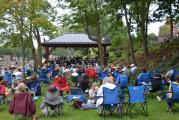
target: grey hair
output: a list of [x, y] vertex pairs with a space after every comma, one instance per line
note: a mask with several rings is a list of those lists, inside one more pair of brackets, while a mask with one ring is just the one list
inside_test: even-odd
[[103, 79], [103, 83], [101, 84], [112, 83], [113, 83], [113, 81], [110, 77], [106, 77]]

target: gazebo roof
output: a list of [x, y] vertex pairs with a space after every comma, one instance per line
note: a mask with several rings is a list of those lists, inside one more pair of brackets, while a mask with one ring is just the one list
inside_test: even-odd
[[[96, 41], [89, 39], [88, 35], [84, 33], [67, 33], [63, 34], [58, 37], [51, 40], [45, 41], [42, 43], [40, 44], [44, 47], [96, 47], [98, 46]], [[102, 39], [102, 44], [103, 46], [107, 46], [111, 45], [110, 40], [104, 39], [103, 41]]]

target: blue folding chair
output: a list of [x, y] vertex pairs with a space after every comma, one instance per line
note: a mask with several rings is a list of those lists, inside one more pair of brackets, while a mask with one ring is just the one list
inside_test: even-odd
[[40, 96], [41, 94], [41, 87], [38, 81], [28, 81], [27, 83], [27, 87], [36, 94], [34, 95], [36, 96]]
[[44, 83], [49, 84], [50, 83], [49, 80], [48, 75], [47, 77], [48, 71], [48, 70], [41, 69], [43, 70], [40, 71], [39, 78], [38, 77], [39, 81]]
[[173, 75], [172, 73], [171, 80], [172, 82], [176, 80], [176, 76], [179, 75], [179, 71], [175, 70], [173, 70]]
[[151, 81], [151, 75], [148, 71], [147, 73], [140, 73], [137, 78], [138, 80], [138, 85], [142, 85], [142, 82], [146, 82], [144, 83], [149, 84]]
[[83, 93], [82, 89], [80, 88], [71, 88], [70, 90], [70, 94], [73, 95], [82, 95]]
[[120, 98], [119, 89], [118, 87], [113, 88], [115, 89], [111, 89], [104, 87], [103, 88], [103, 98], [102, 109], [101, 116], [102, 114], [105, 120], [105, 117], [106, 111], [109, 111], [114, 113], [116, 109], [116, 112], [119, 117], [122, 117], [122, 106], [121, 102], [119, 98]]
[[148, 116], [147, 102], [145, 94], [145, 86], [128, 86], [129, 96], [128, 105], [127, 112], [131, 113], [130, 114], [131, 119], [132, 117], [132, 110], [136, 111], [137, 113], [141, 113], [146, 116]]
[[67, 102], [73, 102], [73, 106], [72, 104], [73, 108], [77, 108], [75, 107], [82, 109], [82, 108], [81, 104], [84, 103], [85, 103], [85, 95], [84, 97], [83, 92], [81, 88], [71, 88], [70, 91], [70, 95], [67, 95], [66, 98]]
[[123, 74], [119, 75], [119, 84], [121, 89], [127, 88], [128, 84], [128, 80], [129, 80], [128, 76], [126, 74]]
[[6, 71], [3, 77], [3, 80], [7, 81], [8, 85], [11, 85], [12, 83], [12, 74], [11, 73]]
[[179, 103], [179, 84], [176, 84], [172, 83], [172, 110], [175, 115], [175, 109], [174, 108], [175, 106], [174, 105], [175, 103]]

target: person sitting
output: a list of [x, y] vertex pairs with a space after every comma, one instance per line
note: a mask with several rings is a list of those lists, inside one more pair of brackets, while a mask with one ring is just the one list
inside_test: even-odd
[[89, 83], [89, 78], [88, 78], [86, 73], [82, 74], [79, 78], [78, 83], [79, 81], [79, 86], [83, 91], [84, 92], [88, 89], [90, 88]]
[[55, 66], [55, 70], [52, 72], [52, 79], [53, 79], [58, 76], [59, 72], [61, 72], [61, 68], [57, 66], [56, 68]]
[[99, 97], [96, 102], [96, 106], [98, 107], [99, 111], [100, 114], [102, 109], [101, 103], [102, 105], [103, 102], [103, 87], [104, 87], [111, 89], [115, 89], [113, 88], [118, 87], [113, 83], [113, 79], [112, 81], [109, 77], [105, 77], [103, 80], [103, 82], [98, 91], [96, 96]]
[[155, 74], [152, 78], [151, 82], [152, 88], [150, 91], [151, 92], [156, 92], [162, 90], [162, 76], [159, 74]]
[[12, 75], [10, 71], [6, 68], [5, 69], [3, 80], [7, 81], [9, 86], [10, 85], [12, 84]]
[[63, 74], [60, 72], [59, 71], [58, 77], [57, 75], [52, 84], [60, 91], [60, 95], [63, 95], [63, 91], [64, 92], [68, 93], [70, 90], [70, 86], [67, 80], [67, 77]]
[[7, 86], [7, 82], [3, 80], [0, 82], [0, 104], [4, 103], [5, 102], [5, 98], [10, 94], [11, 88], [10, 90]]
[[92, 86], [89, 91], [89, 96], [87, 102], [87, 104], [95, 104], [96, 102], [96, 96], [99, 88], [98, 87], [96, 82], [95, 81], [92, 85]]
[[107, 77], [108, 73], [107, 69], [108, 68], [104, 67], [103, 68], [99, 73], [98, 75], [100, 80], [100, 86], [102, 83], [104, 78]]
[[176, 75], [178, 75], [179, 73], [179, 71], [177, 71], [173, 69], [171, 70], [170, 70], [166, 73], [165, 77], [167, 80], [172, 82], [176, 80]]
[[54, 85], [50, 85], [48, 88], [48, 91], [47, 91], [44, 99], [40, 107], [42, 110], [43, 113], [45, 108], [46, 110], [47, 106], [48, 105], [57, 106], [61, 104], [63, 104], [63, 102], [64, 102], [62, 97], [60, 96], [60, 92], [59, 91]]
[[29, 89], [29, 91], [33, 93], [35, 97], [36, 96], [40, 96], [41, 94], [41, 87], [37, 78], [37, 76], [38, 75], [34, 74], [30, 77], [30, 79], [31, 80], [27, 81], [27, 85]]
[[126, 74], [121, 70], [119, 70], [119, 74], [116, 80], [116, 85], [122, 89], [126, 88], [128, 85], [129, 77], [126, 75], [128, 74]]
[[19, 67], [18, 70], [14, 73], [16, 81], [17, 80], [21, 80], [23, 76], [23, 75], [22, 71]]
[[74, 86], [77, 87], [78, 85], [78, 80], [79, 74], [77, 72], [73, 72], [71, 75], [71, 81], [72, 81]]
[[43, 66], [40, 72], [39, 77], [40, 82], [46, 83], [49, 84], [48, 74], [48, 70], [47, 70], [46, 66]]
[[16, 87], [17, 89], [10, 104], [9, 109], [9, 113], [16, 115], [20, 115], [18, 114], [30, 117], [32, 117], [35, 112], [36, 112], [35, 105], [33, 101], [33, 99], [31, 95], [27, 90], [27, 86], [23, 83], [19, 83], [17, 87]]
[[20, 82], [19, 80], [13, 80], [12, 85], [11, 84], [12, 93], [15, 93], [16, 89], [16, 88]]
[[167, 111], [170, 112], [172, 111], [173, 102], [172, 97], [172, 84], [176, 84], [179, 85], [179, 75], [176, 75], [176, 81], [171, 83], [169, 87], [168, 94], [167, 92], [166, 96], [168, 107]]
[[138, 85], [143, 85], [150, 84], [151, 80], [151, 75], [148, 71], [147, 73], [147, 69], [145, 68], [143, 68], [141, 73], [140, 73], [137, 78], [138, 82], [137, 80]]

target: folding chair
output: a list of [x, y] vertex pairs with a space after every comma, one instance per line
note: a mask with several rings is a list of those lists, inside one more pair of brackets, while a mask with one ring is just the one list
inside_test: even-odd
[[83, 93], [82, 89], [80, 88], [71, 88], [70, 90], [70, 94], [73, 95], [82, 95]]
[[156, 95], [154, 94], [160, 92], [160, 94], [163, 94], [163, 89], [164, 89], [162, 81], [162, 78], [159, 76], [155, 76], [157, 77], [153, 77], [152, 81], [151, 79], [151, 83], [150, 87], [151, 85], [151, 90], [149, 90], [149, 92], [152, 96], [153, 97]]
[[27, 87], [36, 94], [34, 95], [36, 96], [40, 96], [41, 94], [41, 87], [38, 81], [28, 81], [27, 83]]
[[121, 90], [122, 93], [120, 94], [124, 95], [125, 91], [126, 87], [127, 89], [129, 77], [125, 74], [121, 74], [123, 75], [119, 75], [119, 86]]
[[58, 117], [62, 116], [63, 114], [63, 103], [61, 103], [57, 105], [53, 105], [48, 103], [44, 101], [45, 104], [47, 108], [47, 112], [46, 117], [49, 117], [54, 115]]
[[174, 106], [175, 108], [174, 104], [176, 103], [179, 103], [179, 84], [176, 84], [172, 83], [172, 110], [174, 115], [175, 113], [175, 112]]
[[38, 77], [39, 81], [45, 84], [50, 84], [49, 77], [48, 79], [47, 73], [48, 75], [48, 70], [41, 69], [43, 70], [40, 71], [39, 78]]
[[24, 92], [26, 93], [15, 93], [9, 107], [9, 113], [15, 115], [15, 119], [19, 116], [17, 115], [21, 115], [25, 116], [30, 117], [29, 119], [31, 119], [31, 118], [36, 111], [35, 104], [30, 93]]
[[[52, 84], [58, 88], [58, 89], [61, 93], [65, 92], [69, 92], [70, 90], [70, 86], [67, 81], [67, 79], [68, 78], [64, 77], [58, 76], [60, 77], [55, 78]], [[63, 95], [63, 94], [62, 93], [62, 95]]]
[[[122, 102], [121, 104], [119, 97], [120, 99], [119, 92], [119, 88], [117, 87], [113, 88], [115, 89], [111, 89], [104, 87], [103, 88], [103, 97], [102, 110], [102, 114], [105, 120], [105, 117], [106, 111], [114, 112], [115, 114], [115, 109], [117, 114], [121, 119], [122, 115]], [[114, 109], [113, 111], [111, 110]]]
[[82, 110], [81, 104], [85, 102], [85, 95], [84, 97], [82, 89], [78, 88], [71, 88], [70, 91], [70, 95], [66, 96], [67, 102], [72, 102], [73, 100], [73, 106], [72, 104], [73, 108], [77, 107], [81, 109]]
[[131, 113], [130, 114], [131, 119], [132, 117], [132, 110], [133, 110], [138, 113], [142, 113], [143, 115], [148, 116], [147, 101], [145, 95], [145, 86], [128, 86], [129, 96], [128, 105], [127, 112]]

